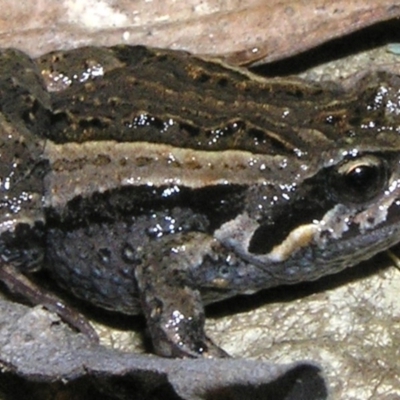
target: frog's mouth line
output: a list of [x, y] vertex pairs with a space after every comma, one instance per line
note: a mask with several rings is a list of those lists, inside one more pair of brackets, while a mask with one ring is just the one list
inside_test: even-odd
[[[369, 208], [356, 214], [354, 218], [346, 217], [351, 214], [351, 210], [340, 204], [329, 210], [321, 220], [301, 225], [289, 232], [287, 236], [281, 242], [277, 244], [266, 254], [257, 254], [244, 256], [247, 260], [261, 269], [271, 272], [271, 263], [276, 265], [281, 264], [283, 269], [290, 264], [295, 265], [297, 260], [307, 259], [323, 271], [327, 267], [336, 272], [346, 267], [354, 265], [400, 242], [400, 228], [398, 228], [398, 222], [400, 218], [400, 204], [394, 199], [389, 200], [391, 204], [388, 208], [380, 203], [375, 205], [374, 210]], [[269, 234], [274, 236], [274, 227], [271, 225]], [[304, 256], [309, 251], [312, 257]], [[268, 233], [265, 227], [263, 227], [264, 234]]]
[[398, 223], [400, 216], [399, 183], [396, 179], [392, 179], [387, 190], [382, 190], [379, 196], [360, 202], [356, 201], [352, 203], [337, 201], [330, 195], [329, 188], [326, 183], [326, 174], [323, 172], [308, 180], [311, 184], [311, 191], [306, 191], [306, 194], [300, 193], [283, 207], [278, 215], [263, 222], [254, 230], [248, 246], [248, 252], [257, 256], [266, 256], [274, 262], [283, 262], [300, 249], [313, 243], [318, 247], [324, 248], [337, 241], [352, 241], [354, 237], [363, 236], [376, 229], [382, 224], [389, 225], [393, 223]]
[[[300, 246], [301, 240], [297, 242], [298, 246], [295, 251], [290, 254], [288, 258], [277, 260], [271, 260], [270, 255], [253, 257], [247, 254], [243, 258], [253, 265], [258, 271], [259, 279], [265, 281], [265, 277], [268, 277], [268, 281], [275, 282], [268, 287], [281, 285], [282, 284], [295, 284], [304, 281], [311, 281], [316, 280], [324, 276], [337, 273], [349, 267], [354, 266], [395, 245], [400, 242], [400, 227], [395, 223], [389, 226], [383, 225], [361, 236], [354, 236], [349, 239], [340, 238], [336, 240], [334, 245], [328, 245], [324, 247], [318, 247], [312, 240], [304, 247]], [[274, 250], [275, 256], [278, 255], [278, 250], [283, 254], [284, 247]], [[305, 234], [308, 238], [307, 228], [303, 227], [300, 229], [305, 229]], [[266, 288], [265, 283], [261, 288]], [[260, 286], [256, 285], [258, 290]]]

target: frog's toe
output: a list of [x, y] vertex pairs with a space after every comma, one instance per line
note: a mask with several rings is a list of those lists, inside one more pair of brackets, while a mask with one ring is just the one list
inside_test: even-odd
[[206, 337], [202, 340], [192, 342], [190, 341], [176, 341], [175, 338], [167, 338], [156, 340], [155, 341], [153, 336], [154, 352], [163, 357], [184, 358], [226, 358], [230, 357], [229, 354], [215, 344], [214, 344], [212, 340]]
[[208, 338], [206, 338], [206, 343], [205, 350], [202, 354], [202, 357], [207, 358], [229, 358], [230, 356], [229, 354], [215, 344]]

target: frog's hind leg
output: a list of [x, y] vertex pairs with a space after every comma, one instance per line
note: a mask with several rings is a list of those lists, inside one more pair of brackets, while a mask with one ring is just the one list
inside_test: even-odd
[[22, 273], [20, 272], [18, 268], [9, 264], [0, 265], [0, 280], [7, 286], [11, 293], [19, 295], [35, 305], [42, 305], [50, 311], [56, 313], [59, 317], [79, 331], [89, 337], [92, 341], [97, 343], [99, 340], [97, 333], [84, 316], [79, 313], [75, 310], [67, 306], [56, 297], [38, 286]]

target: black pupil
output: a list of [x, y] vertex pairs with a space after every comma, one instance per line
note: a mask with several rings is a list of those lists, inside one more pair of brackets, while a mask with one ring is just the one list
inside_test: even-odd
[[345, 176], [345, 180], [346, 186], [350, 189], [355, 192], [363, 193], [369, 190], [373, 190], [374, 186], [379, 183], [380, 179], [379, 168], [376, 166], [370, 166], [364, 165], [362, 166], [358, 166], [352, 170]]

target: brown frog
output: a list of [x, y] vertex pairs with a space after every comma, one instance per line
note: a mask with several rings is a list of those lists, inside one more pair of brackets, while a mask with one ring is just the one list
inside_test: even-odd
[[[37, 293], [23, 276], [43, 267], [49, 270], [57, 283], [78, 297], [100, 307], [126, 314], [144, 313], [156, 354], [169, 357], [222, 357], [227, 355], [204, 334], [204, 305], [239, 294], [248, 294], [270, 287], [317, 279], [360, 262], [400, 241], [400, 194], [399, 77], [380, 73], [363, 78], [354, 89], [347, 92], [334, 85], [325, 86], [287, 78], [267, 79], [212, 61], [197, 58], [183, 52], [124, 46], [109, 48], [86, 48], [49, 54], [35, 61], [14, 49], [0, 52], [0, 205], [0, 251], [2, 262], [0, 278], [19, 291], [28, 291], [30, 297], [63, 311], [63, 305]], [[73, 323], [92, 334], [85, 321], [74, 318]]]

